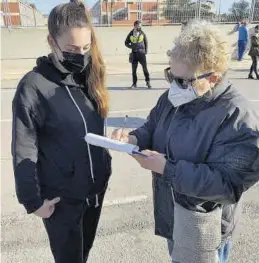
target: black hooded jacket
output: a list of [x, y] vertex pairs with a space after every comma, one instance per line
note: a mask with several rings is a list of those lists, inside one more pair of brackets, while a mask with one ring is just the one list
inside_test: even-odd
[[[29, 213], [36, 211], [43, 203], [44, 199], [50, 199], [54, 197], [65, 197], [79, 199], [84, 199], [95, 195], [105, 190], [111, 171], [111, 158], [107, 150], [98, 147], [88, 146], [84, 139], [87, 132], [104, 135], [104, 119], [97, 113], [97, 106], [88, 94], [88, 90], [84, 83], [85, 75], [62, 74], [54, 65], [49, 57], [42, 57], [37, 60], [37, 66], [30, 72], [23, 77], [18, 86], [13, 102], [12, 150], [16, 190], [19, 202], [23, 204]], [[85, 128], [84, 121], [87, 123]]]

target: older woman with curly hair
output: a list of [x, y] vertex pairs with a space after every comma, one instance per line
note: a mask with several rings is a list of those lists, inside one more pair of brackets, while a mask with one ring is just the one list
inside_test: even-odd
[[243, 97], [227, 79], [226, 74], [228, 69], [229, 53], [227, 44], [216, 27], [206, 21], [194, 21], [185, 28], [176, 40], [170, 55], [170, 67], [165, 70], [166, 78], [170, 84], [170, 88], [160, 98], [157, 104], [152, 110], [146, 123], [141, 127], [129, 133], [119, 129], [114, 131], [112, 137], [138, 145], [148, 157], [133, 156], [143, 168], [153, 171], [154, 210], [156, 234], [167, 238], [173, 262], [186, 263], [206, 263], [227, 262], [231, 245], [231, 238], [236, 229], [237, 223], [240, 216], [240, 206], [243, 193], [259, 180], [259, 134], [258, 130], [259, 118], [248, 101]]

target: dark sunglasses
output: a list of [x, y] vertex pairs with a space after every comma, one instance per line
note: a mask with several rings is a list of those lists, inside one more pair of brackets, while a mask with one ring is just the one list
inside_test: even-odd
[[214, 73], [212, 72], [208, 73], [195, 77], [197, 78], [192, 78], [186, 79], [174, 76], [171, 71], [170, 67], [164, 69], [165, 78], [168, 83], [169, 81], [170, 85], [174, 80], [178, 86], [183, 89], [187, 89], [189, 84], [197, 80], [206, 78], [212, 75]]

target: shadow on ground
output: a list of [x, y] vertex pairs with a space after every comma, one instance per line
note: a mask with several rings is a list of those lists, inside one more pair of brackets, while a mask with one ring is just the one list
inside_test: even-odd
[[169, 62], [167, 61], [163, 62], [150, 62], [147, 64], [158, 65], [165, 65], [165, 67], [169, 65]]
[[125, 90], [126, 92], [126, 90], [135, 91], [143, 91], [145, 90], [153, 92], [152, 91], [166, 90], [166, 88], [157, 88], [153, 87], [150, 89], [149, 89], [144, 85], [139, 86], [136, 88], [132, 88], [131, 90], [130, 85], [126, 87], [118, 86], [116, 86], [108, 87], [108, 90], [113, 91]]
[[128, 116], [127, 121], [125, 126], [124, 123], [125, 118], [123, 117], [110, 117], [107, 119], [107, 123], [109, 127], [121, 128], [122, 127], [133, 129], [135, 129], [141, 126], [145, 123], [146, 119], [137, 117], [129, 117]]
[[231, 69], [232, 71], [239, 72], [249, 72], [250, 68], [251, 67], [244, 69]]

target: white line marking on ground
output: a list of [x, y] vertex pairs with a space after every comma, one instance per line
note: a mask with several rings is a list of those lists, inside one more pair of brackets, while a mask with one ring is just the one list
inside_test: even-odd
[[[137, 112], [147, 112], [151, 110], [150, 108], [143, 108], [145, 109], [126, 110], [110, 111], [110, 115], [121, 113]], [[12, 119], [1, 119], [0, 122], [7, 123], [12, 121]]]
[[[124, 110], [110, 111], [110, 115], [121, 113], [137, 112], [148, 112], [152, 109], [150, 108], [145, 108], [141, 109], [138, 109]], [[12, 121], [12, 119], [1, 119], [0, 122], [7, 123]], [[251, 102], [259, 102], [259, 98], [258, 100], [248, 100]]]
[[[145, 201], [149, 199], [150, 197], [143, 195], [139, 195], [137, 196], [131, 196], [117, 199], [109, 200], [104, 200], [103, 207], [109, 207], [123, 205], [136, 203]], [[25, 216], [26, 215], [22, 206], [20, 206], [15, 209], [15, 213], [20, 214], [17, 216], [21, 216], [23, 217], [19, 218], [20, 221], [25, 219], [24, 215]], [[5, 214], [4, 217], [13, 217], [13, 212], [6, 212], [2, 214]]]
[[138, 109], [124, 110], [110, 111], [110, 114], [127, 113], [130, 112], [144, 112], [149, 111], [152, 109], [150, 108], [145, 108], [143, 109]]
[[148, 199], [148, 196], [144, 195], [140, 195], [138, 196], [134, 196], [122, 198], [121, 199], [107, 200], [104, 201], [104, 207], [108, 207], [118, 205], [130, 204], [131, 203], [140, 202]]
[[11, 88], [9, 89], [0, 89], [1, 91], [1, 93], [7, 92], [11, 92], [14, 93], [15, 91], [15, 90]]

